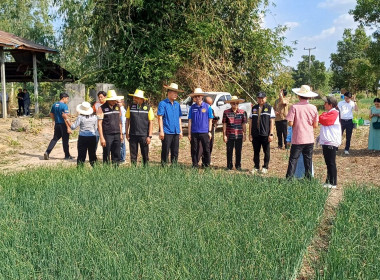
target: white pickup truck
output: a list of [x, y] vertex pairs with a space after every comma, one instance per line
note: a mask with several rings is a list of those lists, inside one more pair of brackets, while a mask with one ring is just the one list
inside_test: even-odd
[[[222, 122], [223, 114], [225, 110], [231, 108], [231, 106], [229, 103], [225, 103], [226, 100], [231, 100], [231, 94], [227, 92], [206, 92], [206, 96], [212, 97], [213, 103], [211, 106], [214, 111], [215, 115], [214, 117], [219, 117], [217, 125], [222, 127]], [[181, 121], [182, 119], [182, 127], [188, 127], [188, 115], [189, 109], [193, 102], [192, 98], [190, 96], [180, 103], [182, 114]], [[252, 107], [250, 102], [247, 102], [239, 104], [239, 108], [247, 112], [247, 116], [249, 117], [251, 113], [251, 107]]]

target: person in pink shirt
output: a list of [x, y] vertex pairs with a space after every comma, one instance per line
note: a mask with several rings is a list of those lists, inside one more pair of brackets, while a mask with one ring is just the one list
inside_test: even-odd
[[290, 152], [288, 167], [286, 175], [286, 178], [292, 178], [295, 172], [298, 159], [301, 152], [304, 158], [305, 178], [311, 178], [312, 170], [312, 160], [314, 140], [314, 128], [318, 128], [318, 112], [316, 106], [309, 104], [308, 100], [319, 95], [311, 91], [310, 87], [307, 85], [302, 85], [301, 88], [292, 89], [292, 91], [298, 95], [299, 102], [291, 106], [287, 116], [288, 125], [292, 127], [293, 131], [291, 143], [292, 144]]

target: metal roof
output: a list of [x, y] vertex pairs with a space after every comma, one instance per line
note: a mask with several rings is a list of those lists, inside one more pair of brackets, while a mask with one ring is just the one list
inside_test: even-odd
[[54, 49], [38, 44], [35, 43], [31, 41], [17, 36], [11, 33], [6, 32], [0, 30], [0, 46], [16, 49], [20, 49], [38, 52], [49, 53], [58, 53], [58, 51]]

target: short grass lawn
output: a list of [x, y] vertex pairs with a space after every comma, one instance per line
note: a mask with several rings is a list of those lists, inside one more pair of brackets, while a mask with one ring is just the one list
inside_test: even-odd
[[288, 181], [284, 179], [256, 177], [242, 174], [234, 174], [212, 170], [199, 171], [180, 167], [114, 168], [100, 166], [92, 170], [88, 168], [81, 169], [71, 168], [41, 169], [0, 176], [0, 279], [292, 279], [297, 275], [302, 258], [319, 222], [328, 192], [316, 181]]
[[325, 266], [322, 274], [318, 275], [318, 279], [380, 279], [380, 188], [370, 188], [351, 187], [344, 190], [344, 199], [340, 206], [332, 232], [332, 236], [328, 252], [324, 257]]

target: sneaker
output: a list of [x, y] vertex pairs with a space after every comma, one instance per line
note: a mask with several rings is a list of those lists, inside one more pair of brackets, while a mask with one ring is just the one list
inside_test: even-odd
[[237, 167], [236, 170], [241, 172], [242, 171], [243, 171], [241, 167]]
[[251, 172], [253, 174], [257, 174], [259, 171], [259, 169], [255, 168], [253, 168]]
[[345, 150], [344, 153], [345, 155], [349, 155], [349, 151], [347, 150]]
[[46, 151], [44, 154], [44, 160], [49, 160], [49, 155]]
[[232, 171], [232, 169], [227, 167], [226, 166], [225, 171]]
[[263, 174], [267, 174], [268, 173], [268, 169], [266, 168], [262, 168], [261, 173]]
[[331, 185], [327, 183], [326, 183], [322, 185], [324, 186], [322, 187], [327, 188], [331, 188]]
[[66, 160], [71, 160], [75, 158], [73, 157], [71, 155], [64, 158]]

